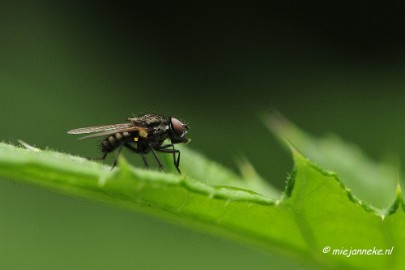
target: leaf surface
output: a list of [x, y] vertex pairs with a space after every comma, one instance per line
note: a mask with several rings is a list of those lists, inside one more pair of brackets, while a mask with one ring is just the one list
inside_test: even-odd
[[[156, 216], [189, 227], [249, 243], [287, 258], [302, 262], [311, 268], [352, 269], [400, 269], [404, 264], [405, 244], [405, 217], [402, 191], [398, 185], [387, 211], [372, 207], [360, 200], [347, 188], [336, 174], [322, 169], [307, 159], [292, 146], [291, 150], [295, 165], [283, 193], [279, 193], [256, 174], [250, 164], [244, 163], [243, 176], [239, 176], [216, 163], [189, 149], [182, 149], [182, 164], [183, 175], [134, 168], [124, 159], [120, 159], [118, 168], [112, 170], [107, 166], [81, 158], [48, 150], [44, 151], [33, 148], [26, 149], [6, 144], [0, 142], [0, 177], [16, 181], [35, 184], [58, 192], [99, 201]], [[384, 255], [360, 255], [359, 252], [374, 252], [381, 249]], [[391, 250], [392, 255], [385, 254], [386, 250]], [[165, 163], [171, 163], [169, 157]]]

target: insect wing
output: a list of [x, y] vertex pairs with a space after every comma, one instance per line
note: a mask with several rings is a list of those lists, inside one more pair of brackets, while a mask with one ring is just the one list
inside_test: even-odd
[[93, 138], [98, 137], [111, 135], [116, 133], [125, 132], [130, 132], [144, 130], [147, 132], [147, 130], [148, 129], [139, 127], [132, 126], [128, 128], [118, 129], [103, 131], [92, 134], [79, 138], [80, 140], [85, 139]]
[[147, 128], [134, 126], [132, 123], [126, 123], [122, 124], [117, 124], [111, 125], [97, 126], [81, 128], [76, 129], [68, 131], [68, 134], [85, 134], [94, 133], [80, 138], [78, 139], [85, 139], [98, 137], [111, 135], [112, 134], [123, 132], [130, 132], [139, 131], [143, 130], [147, 135], [148, 130]]
[[85, 134], [98, 132], [102, 132], [118, 130], [134, 127], [132, 123], [125, 123], [121, 124], [107, 125], [100, 126], [96, 126], [81, 128], [71, 130], [66, 133], [70, 134]]

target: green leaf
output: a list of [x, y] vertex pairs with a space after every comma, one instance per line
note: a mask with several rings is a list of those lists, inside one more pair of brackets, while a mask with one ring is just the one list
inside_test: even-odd
[[280, 138], [287, 141], [295, 147], [308, 158], [325, 169], [337, 173], [344, 184], [354, 192], [352, 193], [371, 205], [381, 209], [389, 207], [395, 195], [395, 188], [397, 184], [398, 170], [391, 164], [387, 162], [376, 162], [365, 156], [357, 146], [345, 142], [335, 135], [330, 135], [323, 138], [316, 138], [302, 131], [282, 116], [277, 113], [267, 117], [267, 123], [269, 128]]
[[[38, 185], [55, 191], [116, 205], [159, 217], [186, 226], [249, 243], [285, 257], [303, 262], [312, 268], [355, 269], [400, 269], [405, 262], [405, 233], [403, 229], [405, 224], [405, 208], [401, 190], [398, 186], [389, 208], [385, 211], [369, 206], [358, 199], [345, 186], [334, 173], [321, 169], [300, 154], [295, 148], [291, 147], [295, 166], [289, 178], [286, 189], [281, 196], [276, 197], [278, 193], [256, 174], [252, 166], [243, 160], [241, 177], [186, 147], [182, 148], [182, 167], [183, 175], [133, 168], [122, 157], [119, 161], [119, 167], [111, 170], [109, 166], [66, 154], [32, 148], [25, 149], [6, 144], [0, 142], [0, 177]], [[392, 255], [359, 255], [354, 253], [373, 251], [378, 249], [391, 251]], [[165, 162], [169, 165], [173, 161], [168, 158]], [[351, 252], [351, 256], [343, 255]]]
[[[297, 223], [308, 245], [308, 249], [312, 251], [314, 257], [318, 255], [324, 260], [326, 266], [328, 261], [332, 267], [340, 269], [400, 269], [400, 258], [404, 251], [405, 233], [398, 228], [404, 221], [404, 205], [401, 192], [399, 190], [393, 206], [393, 211], [387, 213], [388, 217], [380, 215], [376, 209], [370, 207], [359, 200], [347, 189], [335, 174], [322, 170], [301, 156], [298, 152], [294, 151], [295, 171], [294, 184], [290, 184], [291, 196], [282, 203], [282, 205], [289, 206], [293, 209]], [[393, 249], [393, 254], [381, 256], [373, 255], [336, 255], [345, 251], [362, 252], [366, 250], [380, 249], [384, 252]], [[330, 251], [323, 254], [319, 252], [329, 247]]]
[[[281, 197], [281, 192], [276, 189], [258, 175], [252, 165], [245, 159], [239, 159], [239, 168], [242, 176], [240, 176], [221, 165], [208, 159], [201, 154], [191, 150], [188, 148], [180, 145], [175, 147], [177, 147], [185, 158], [182, 158], [181, 162], [182, 170], [187, 176], [207, 185], [219, 187], [224, 186], [244, 189], [253, 191], [275, 200]], [[173, 164], [172, 156], [164, 155], [165, 167], [169, 167], [173, 174], [177, 172]]]

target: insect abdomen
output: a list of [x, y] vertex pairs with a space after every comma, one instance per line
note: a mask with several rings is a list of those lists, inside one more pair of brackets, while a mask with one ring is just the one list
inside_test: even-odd
[[131, 141], [131, 134], [128, 132], [120, 132], [109, 136], [103, 140], [101, 144], [101, 148], [102, 152], [108, 153], [111, 152], [117, 148], [117, 147], [126, 142]]

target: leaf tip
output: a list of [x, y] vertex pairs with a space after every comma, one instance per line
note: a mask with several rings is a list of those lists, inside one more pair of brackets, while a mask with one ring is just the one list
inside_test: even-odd
[[399, 206], [403, 206], [402, 207], [405, 211], [405, 207], [403, 198], [403, 194], [399, 178], [398, 176], [397, 181], [397, 182], [395, 194], [395, 200], [387, 210], [384, 215], [384, 217], [394, 214], [398, 210]]
[[258, 177], [258, 173], [257, 172], [251, 163], [245, 156], [241, 155], [238, 155], [240, 156], [236, 158], [236, 162], [240, 172], [241, 176], [246, 180], [250, 180], [250, 179]]
[[30, 150], [36, 152], [42, 151], [40, 149], [31, 145], [20, 139], [18, 141], [25, 149]]
[[275, 112], [265, 114], [263, 117], [263, 121], [269, 130], [276, 135], [277, 138], [283, 141], [287, 138], [288, 127], [292, 125], [291, 124], [286, 117], [279, 112], [277, 111], [273, 111]]

